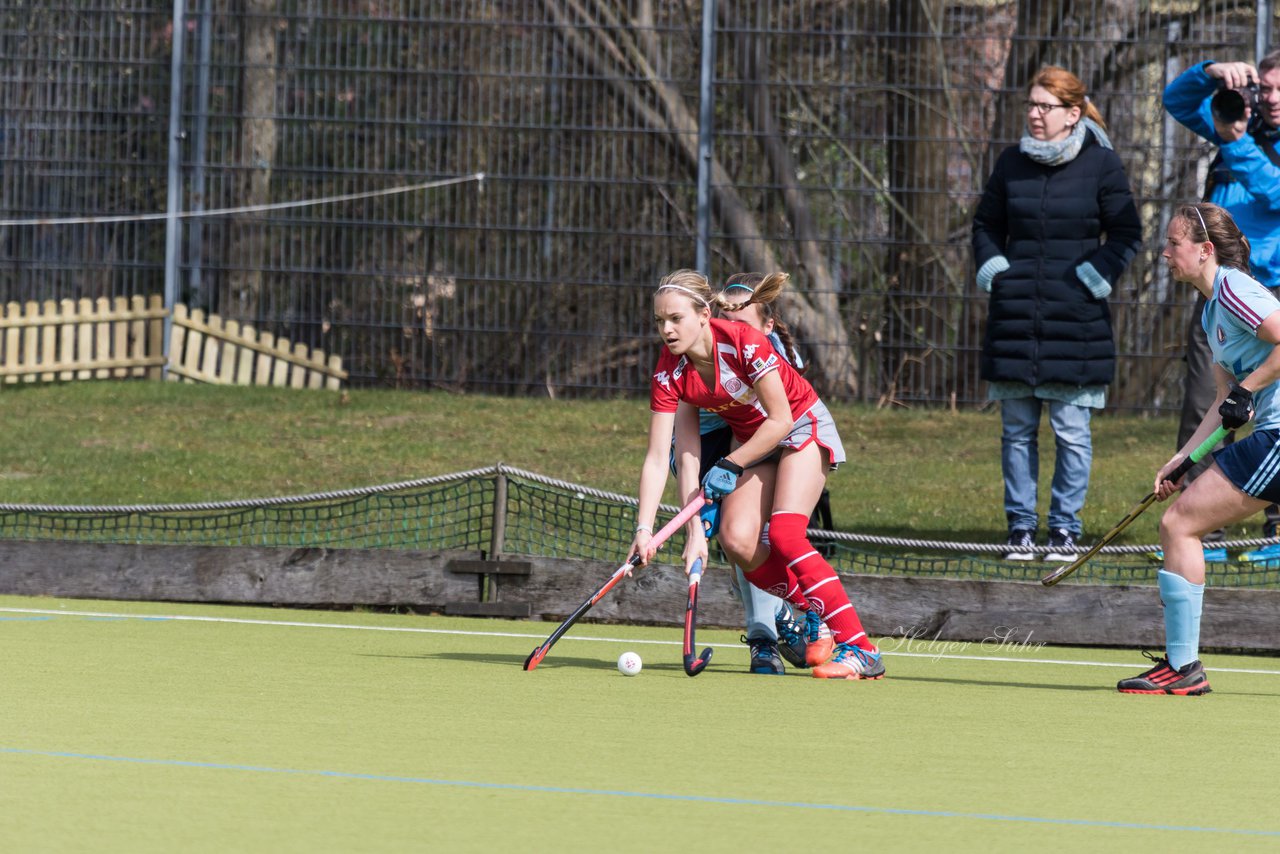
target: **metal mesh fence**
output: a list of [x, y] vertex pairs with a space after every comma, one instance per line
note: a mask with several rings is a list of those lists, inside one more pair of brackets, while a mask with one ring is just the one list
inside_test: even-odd
[[[656, 350], [647, 296], [661, 274], [695, 264], [702, 4], [543, 0], [314, 2], [310, 0], [186, 1], [176, 21], [171, 0], [0, 2], [0, 201], [10, 222], [165, 211], [172, 187], [177, 209], [188, 213], [246, 207], [258, 210], [164, 221], [0, 225], [0, 302], [160, 293], [287, 338], [341, 354], [355, 383], [557, 395], [635, 393], [645, 388]], [[1111, 400], [1118, 409], [1169, 411], [1179, 406], [1182, 337], [1190, 301], [1186, 289], [1169, 281], [1157, 254], [1170, 205], [1198, 197], [1211, 150], [1165, 118], [1158, 97], [1167, 80], [1195, 61], [1254, 58], [1259, 2], [1157, 3], [1134, 0], [721, 1], [714, 5], [709, 267], [714, 280], [741, 269], [782, 268], [792, 273], [795, 289], [784, 308], [826, 397], [907, 404], [980, 405], [986, 393], [976, 373], [985, 305], [974, 284], [967, 238], [972, 208], [997, 153], [1020, 134], [1022, 90], [1036, 67], [1063, 64], [1085, 80], [1124, 161], [1144, 218], [1146, 246], [1111, 298], [1121, 361]], [[478, 173], [486, 179], [431, 190], [279, 210], [261, 206], [400, 186]]]

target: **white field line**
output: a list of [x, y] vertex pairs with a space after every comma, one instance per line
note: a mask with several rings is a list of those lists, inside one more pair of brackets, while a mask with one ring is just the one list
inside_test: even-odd
[[[452, 635], [461, 636], [545, 640], [546, 634], [442, 629], [268, 620], [187, 615], [135, 614], [55, 609], [33, 609], [0, 607], [0, 613], [162, 621], [181, 621], [269, 626], [274, 627], [328, 629]], [[1134, 668], [1133, 662], [1126, 663], [1000, 656], [968, 655], [938, 652], [907, 652], [884, 648], [885, 656], [972, 661], [1074, 666]], [[590, 637], [566, 635], [560, 641], [572, 641], [681, 646], [683, 641], [652, 640], [616, 637]], [[1280, 676], [1280, 670], [1237, 668], [1210, 666], [1210, 670], [1216, 672]], [[739, 648], [741, 644], [711, 644], [715, 648]], [[912, 643], [890, 637], [887, 642]], [[958, 646], [960, 642], [942, 642], [948, 645]]]

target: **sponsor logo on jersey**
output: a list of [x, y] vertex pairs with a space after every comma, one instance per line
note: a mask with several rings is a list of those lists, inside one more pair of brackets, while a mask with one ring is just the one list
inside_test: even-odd
[[681, 378], [683, 371], [687, 364], [687, 357], [682, 356], [673, 370], [672, 375], [672, 379], [677, 381]]
[[777, 363], [778, 357], [776, 353], [771, 355], [766, 359], [760, 358], [754, 359], [750, 364], [757, 373]]
[[1216, 337], [1219, 343], [1221, 344], [1225, 343], [1226, 339], [1225, 331], [1222, 326], [1218, 325], [1216, 328]]
[[670, 387], [670, 379], [668, 373], [665, 371], [661, 371], [654, 375], [654, 379], [661, 385], [665, 387]]
[[754, 356], [755, 352], [758, 348], [758, 344], [749, 344], [744, 346], [743, 351], [743, 357], [745, 361], [751, 361]]

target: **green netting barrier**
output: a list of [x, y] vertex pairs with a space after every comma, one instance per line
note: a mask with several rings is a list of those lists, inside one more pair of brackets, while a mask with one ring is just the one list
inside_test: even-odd
[[[633, 534], [635, 499], [549, 478], [502, 465], [403, 483], [291, 497], [173, 505], [104, 506], [0, 505], [0, 540], [165, 545], [358, 548], [493, 551], [495, 546], [506, 554], [599, 560], [614, 568], [624, 559]], [[839, 572], [962, 579], [1037, 581], [1050, 569], [1043, 561], [1003, 561], [1003, 545], [917, 541], [811, 529], [811, 539]], [[1153, 584], [1159, 564], [1147, 554], [1154, 546], [1110, 546], [1063, 583]], [[1269, 564], [1232, 562], [1210, 564], [1208, 584], [1221, 587], [1280, 587], [1280, 560]], [[677, 562], [682, 538], [678, 535], [660, 552], [665, 562]], [[726, 566], [723, 555], [713, 550], [712, 565]], [[1269, 541], [1249, 540], [1227, 545], [1254, 545]], [[664, 519], [679, 509], [663, 505]]]

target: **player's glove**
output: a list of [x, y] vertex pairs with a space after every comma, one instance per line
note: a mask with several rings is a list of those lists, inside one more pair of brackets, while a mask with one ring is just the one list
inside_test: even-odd
[[735, 489], [738, 476], [743, 473], [743, 467], [725, 458], [721, 458], [707, 473], [702, 482], [703, 490], [707, 498], [717, 502], [729, 494]]
[[705, 535], [708, 539], [715, 537], [718, 532], [720, 521], [720, 505], [717, 501], [703, 506], [699, 513], [700, 519]]
[[1253, 398], [1253, 392], [1237, 384], [1232, 386], [1228, 394], [1219, 407], [1218, 412], [1221, 418], [1222, 426], [1230, 430], [1236, 429], [1247, 423], [1253, 416], [1254, 407]]

